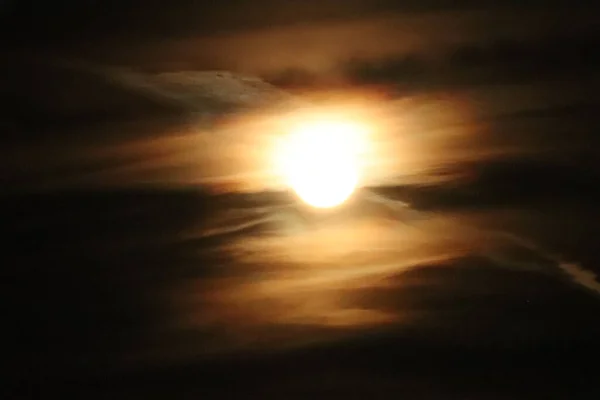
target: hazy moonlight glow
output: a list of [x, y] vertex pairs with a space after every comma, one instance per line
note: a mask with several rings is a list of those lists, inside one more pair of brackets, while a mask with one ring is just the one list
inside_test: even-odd
[[299, 123], [284, 139], [282, 144], [277, 151], [277, 167], [284, 178], [287, 185], [293, 189], [301, 199], [310, 205], [319, 208], [328, 208], [336, 206], [344, 202], [353, 192], [358, 184], [360, 175], [360, 165], [359, 154], [362, 149], [363, 130], [360, 125], [346, 121], [331, 119], [309, 119]]

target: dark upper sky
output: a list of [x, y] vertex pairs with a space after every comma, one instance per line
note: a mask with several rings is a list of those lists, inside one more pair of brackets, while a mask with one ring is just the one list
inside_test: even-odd
[[235, 0], [219, 3], [205, 1], [177, 0], [167, 2], [138, 0], [112, 1], [89, 0], [85, 1], [67, 0], [49, 2], [42, 0], [16, 1], [5, 0], [1, 4], [3, 12], [3, 25], [8, 38], [35, 42], [41, 40], [62, 40], [73, 41], [93, 38], [123, 36], [140, 38], [223, 33], [250, 29], [339, 20], [361, 19], [384, 13], [428, 13], [446, 11], [484, 10], [491, 13], [509, 10], [517, 16], [522, 10], [533, 9], [546, 10], [556, 8], [568, 10], [583, 6], [587, 3], [580, 0], [575, 8], [572, 2], [561, 0], [548, 1], [536, 0], [523, 1], [465, 0], [460, 1], [442, 0], [410, 0], [404, 1], [382, 0], [345, 0], [293, 1], [259, 0], [255, 1]]
[[12, 47], [42, 49], [47, 53], [94, 58], [97, 62], [161, 67], [165, 69], [189, 68], [193, 69], [222, 68], [260, 74], [296, 67], [320, 72], [329, 70], [351, 58], [375, 59], [416, 53], [428, 55], [445, 54], [466, 45], [486, 45], [502, 39], [520, 43], [558, 38], [567, 49], [571, 45], [561, 37], [587, 36], [597, 25], [592, 2], [578, 1], [576, 7], [566, 0], [543, 1], [441, 0], [409, 1], [375, 0], [327, 0], [313, 1], [237, 0], [220, 3], [187, 0], [159, 1], [127, 0], [123, 1], [71, 0], [52, 2], [37, 0], [24, 1], [4, 0], [0, 25], [6, 49]]

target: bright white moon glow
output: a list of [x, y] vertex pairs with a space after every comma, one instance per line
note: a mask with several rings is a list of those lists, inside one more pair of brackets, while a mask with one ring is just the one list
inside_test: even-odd
[[363, 146], [364, 132], [359, 125], [343, 121], [318, 119], [302, 122], [286, 136], [281, 146], [277, 151], [277, 166], [279, 173], [283, 175], [287, 185], [293, 189], [301, 199], [310, 205], [319, 208], [329, 208], [339, 205], [351, 196], [358, 184], [360, 176], [360, 154]]

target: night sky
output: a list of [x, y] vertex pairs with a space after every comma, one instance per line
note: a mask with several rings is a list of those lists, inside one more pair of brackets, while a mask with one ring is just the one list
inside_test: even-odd
[[[140, 1], [5, 1], [0, 1], [0, 35], [2, 42], [0, 132], [0, 209], [3, 277], [9, 398], [35, 398], [72, 394], [87, 398], [213, 398], [357, 398], [530, 399], [597, 398], [600, 295], [599, 217], [598, 108], [600, 26], [593, 1], [341, 1]], [[269, 168], [271, 139], [289, 128], [283, 114], [308, 104], [318, 109], [333, 106], [373, 124], [375, 149], [360, 187], [347, 203], [329, 212], [316, 212], [293, 195]]]
[[[598, 32], [591, 2], [536, 1], [522, 2], [429, 1], [409, 2], [381, 1], [352, 1], [288, 2], [284, 5], [264, 0], [255, 2], [238, 1], [220, 5], [195, 1], [177, 1], [169, 3], [133, 1], [119, 2], [10, 2], [3, 6], [3, 28], [5, 41], [23, 46], [87, 54], [113, 58], [118, 62], [136, 62], [135, 57], [150, 57], [144, 62], [217, 62], [227, 68], [270, 69], [277, 67], [305, 67], [320, 70], [355, 57], [391, 57], [412, 53], [428, 56], [441, 52], [459, 51], [463, 46], [480, 45], [493, 47], [496, 42], [508, 41], [523, 52], [531, 41], [552, 48], [539, 51], [566, 51], [584, 41], [591, 48]], [[580, 56], [594, 57], [581, 51]]]

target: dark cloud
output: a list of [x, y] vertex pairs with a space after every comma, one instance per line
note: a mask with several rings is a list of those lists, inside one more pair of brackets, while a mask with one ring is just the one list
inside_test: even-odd
[[[420, 88], [435, 86], [453, 86], [474, 85], [492, 83], [496, 84], [539, 81], [556, 79], [579, 80], [596, 76], [600, 62], [600, 57], [595, 50], [600, 46], [600, 31], [591, 31], [581, 35], [571, 35], [542, 37], [535, 40], [521, 41], [514, 39], [497, 39], [484, 42], [465, 43], [446, 50], [439, 57], [433, 57], [425, 51], [372, 59], [352, 58], [340, 64], [341, 73], [353, 82], [360, 83], [391, 83]], [[274, 77], [285, 84], [319, 82], [316, 75], [311, 77], [309, 72], [296, 69], [289, 69]]]
[[567, 202], [592, 205], [597, 203], [600, 198], [600, 192], [595, 185], [600, 178], [600, 170], [590, 167], [592, 160], [588, 160], [588, 164], [579, 160], [571, 163], [532, 157], [506, 157], [500, 159], [461, 164], [439, 172], [463, 177], [444, 184], [430, 185], [411, 185], [376, 188], [379, 193], [403, 198], [414, 206], [421, 209], [493, 209], [499, 206], [508, 207], [522, 207], [545, 202], [549, 204], [557, 204]]

